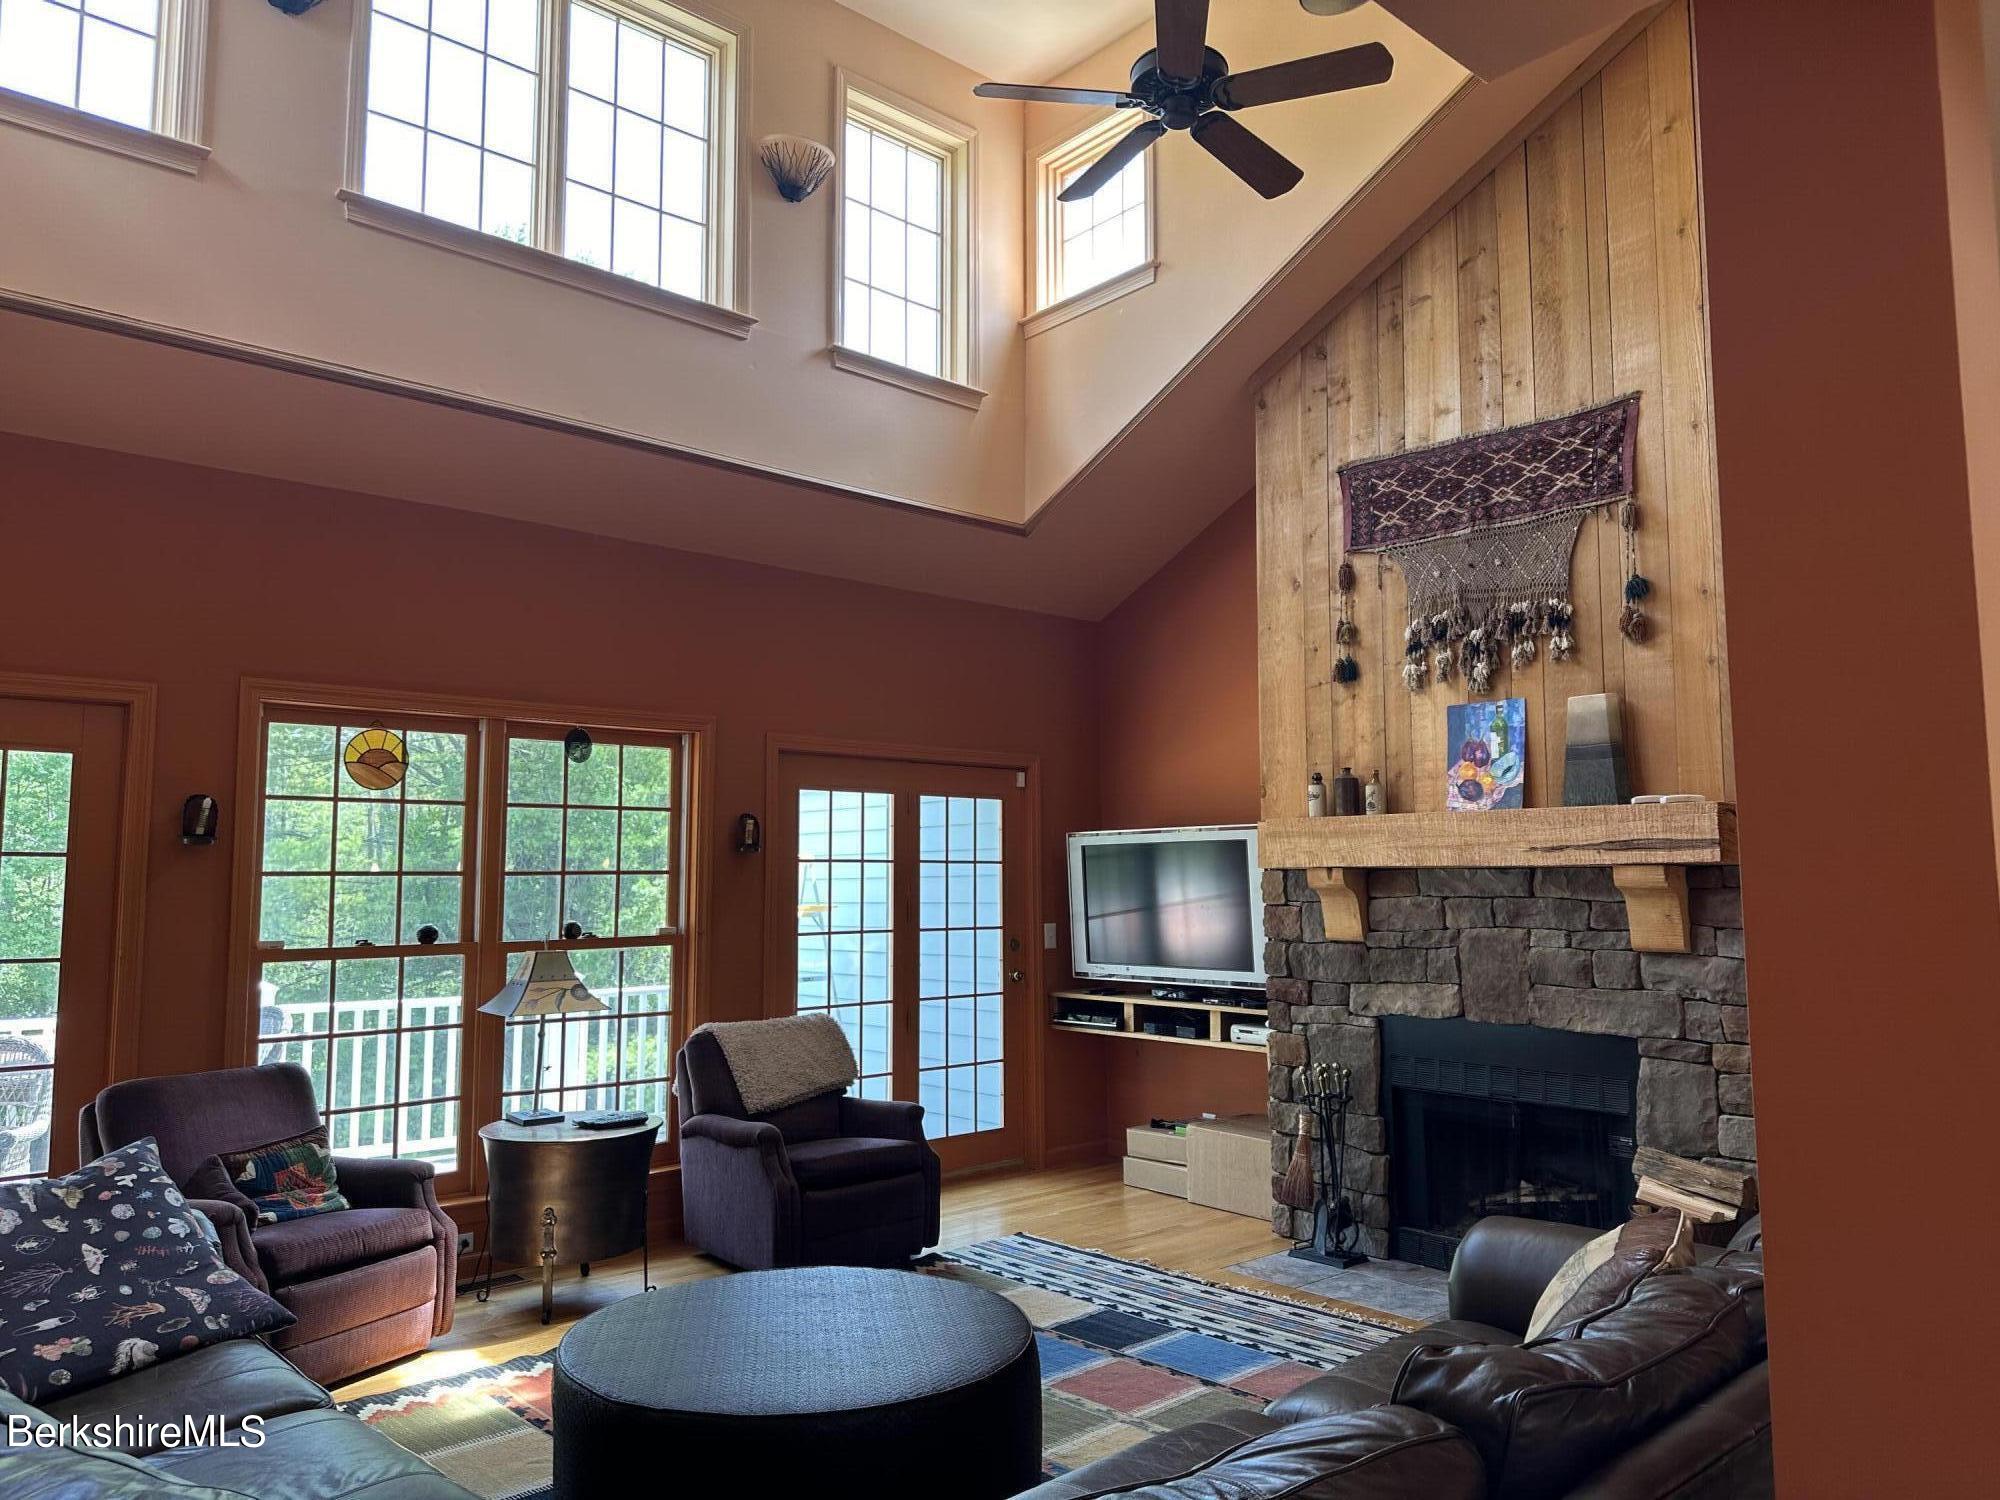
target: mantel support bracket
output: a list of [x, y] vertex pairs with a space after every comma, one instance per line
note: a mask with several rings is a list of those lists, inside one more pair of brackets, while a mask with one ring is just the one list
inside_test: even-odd
[[1686, 866], [1682, 865], [1615, 865], [1610, 868], [1613, 881], [1625, 899], [1633, 949], [1640, 952], [1686, 953], [1692, 948]]
[[1368, 930], [1367, 916], [1368, 910], [1367, 870], [1354, 868], [1321, 867], [1306, 869], [1307, 882], [1318, 896], [1322, 910], [1326, 938], [1331, 941], [1358, 942], [1364, 941]]

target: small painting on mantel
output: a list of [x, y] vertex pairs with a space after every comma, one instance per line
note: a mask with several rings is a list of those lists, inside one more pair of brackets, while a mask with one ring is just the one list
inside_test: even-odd
[[1454, 704], [1447, 709], [1447, 769], [1446, 804], [1449, 811], [1483, 811], [1523, 808], [1526, 761], [1526, 708], [1524, 698]]

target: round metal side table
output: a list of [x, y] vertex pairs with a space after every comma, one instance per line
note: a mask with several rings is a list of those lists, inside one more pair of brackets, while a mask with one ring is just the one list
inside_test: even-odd
[[477, 1300], [488, 1300], [495, 1258], [524, 1268], [540, 1264], [543, 1325], [550, 1323], [556, 1265], [575, 1264], [586, 1277], [591, 1265], [637, 1249], [642, 1252], [642, 1282], [651, 1291], [647, 1217], [648, 1181], [655, 1135], [663, 1120], [655, 1114], [642, 1125], [594, 1131], [565, 1122], [541, 1126], [520, 1126], [497, 1120], [479, 1128], [487, 1165], [485, 1272]]

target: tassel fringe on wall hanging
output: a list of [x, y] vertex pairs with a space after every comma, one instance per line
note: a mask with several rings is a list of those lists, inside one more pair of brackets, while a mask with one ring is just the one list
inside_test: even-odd
[[[1575, 653], [1571, 558], [1586, 511], [1618, 502], [1627, 578], [1619, 629], [1633, 642], [1645, 640], [1648, 582], [1638, 571], [1634, 460], [1639, 395], [1634, 394], [1583, 411], [1347, 465], [1339, 470], [1347, 526], [1346, 553], [1376, 552], [1395, 562], [1405, 575], [1409, 611], [1403, 638], [1402, 678], [1411, 691], [1462, 678], [1472, 696], [1486, 693], [1499, 666], [1529, 667], [1544, 649], [1552, 660], [1568, 661]], [[1351, 562], [1342, 559], [1336, 681], [1349, 654]]]

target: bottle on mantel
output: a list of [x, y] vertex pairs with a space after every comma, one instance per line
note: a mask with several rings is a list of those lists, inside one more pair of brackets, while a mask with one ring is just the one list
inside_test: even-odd
[[1385, 792], [1378, 770], [1373, 771], [1363, 790], [1363, 810], [1366, 815], [1377, 815], [1386, 812]]
[[1307, 817], [1318, 818], [1326, 815], [1327, 807], [1327, 789], [1321, 772], [1315, 770], [1311, 773], [1307, 790]]
[[1343, 767], [1332, 783], [1332, 810], [1336, 816], [1353, 816], [1362, 814], [1363, 806], [1361, 783], [1350, 767]]

